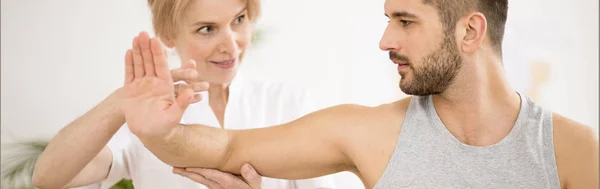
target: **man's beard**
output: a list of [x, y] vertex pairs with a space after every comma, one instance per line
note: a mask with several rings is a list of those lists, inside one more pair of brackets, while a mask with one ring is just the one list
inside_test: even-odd
[[439, 48], [423, 58], [419, 63], [413, 64], [406, 56], [400, 55], [390, 51], [390, 59], [409, 63], [410, 68], [412, 69], [413, 80], [408, 80], [405, 76], [406, 73], [400, 73], [402, 78], [400, 82], [400, 88], [405, 94], [421, 96], [439, 94], [445, 91], [454, 81], [462, 66], [462, 58], [458, 52], [456, 43], [452, 37], [446, 36]]

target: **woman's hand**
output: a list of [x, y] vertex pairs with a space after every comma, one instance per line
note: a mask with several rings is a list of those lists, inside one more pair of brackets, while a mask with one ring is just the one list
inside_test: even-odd
[[242, 173], [241, 177], [226, 172], [222, 172], [218, 170], [213, 169], [193, 168], [179, 168], [175, 167], [173, 170], [174, 173], [188, 178], [194, 181], [204, 185], [211, 189], [261, 189], [262, 178], [253, 168], [250, 164], [245, 164], [242, 168], [240, 172]]

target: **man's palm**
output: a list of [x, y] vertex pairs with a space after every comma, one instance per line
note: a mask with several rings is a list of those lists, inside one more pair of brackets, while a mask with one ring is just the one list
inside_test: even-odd
[[169, 132], [172, 126], [175, 126], [179, 121], [183, 112], [182, 108], [177, 104], [173, 92], [172, 82], [162, 80], [155, 78], [144, 78], [133, 82], [125, 87], [124, 111], [131, 131], [137, 134], [142, 134], [146, 136], [163, 136]]
[[123, 111], [129, 127], [133, 133], [139, 136], [145, 136], [160, 137], [168, 135], [173, 128], [179, 123], [185, 109], [194, 100], [193, 89], [185, 90], [176, 97], [174, 93], [173, 82], [166, 57], [158, 39], [150, 39], [147, 34], [144, 32], [134, 39], [133, 46], [133, 50], [128, 51], [126, 57], [126, 79], [124, 89], [124, 94]]

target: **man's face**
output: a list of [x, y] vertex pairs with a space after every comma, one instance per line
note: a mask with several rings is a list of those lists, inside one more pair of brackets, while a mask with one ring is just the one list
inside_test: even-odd
[[390, 58], [394, 63], [398, 65], [398, 71], [401, 76], [400, 87], [403, 92], [410, 95], [429, 95], [442, 93], [452, 84], [462, 65], [462, 61], [454, 35], [454, 31], [446, 31], [442, 24], [435, 7], [428, 5], [422, 3], [422, 0], [387, 0], [384, 6], [386, 15], [391, 19], [380, 42], [380, 48], [385, 51], [389, 51]]

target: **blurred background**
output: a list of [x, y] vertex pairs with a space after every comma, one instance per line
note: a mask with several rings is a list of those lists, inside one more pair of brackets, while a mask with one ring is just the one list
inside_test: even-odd
[[[101, 1], [81, 0], [1, 0], [1, 109], [2, 174], [6, 173], [6, 167], [15, 159], [6, 159], [7, 145], [15, 142], [48, 140], [64, 126], [93, 107], [122, 84], [124, 73], [123, 63], [125, 50], [129, 48], [133, 37], [143, 30], [152, 31], [150, 16], [145, 0], [105, 0]], [[265, 80], [275, 80], [302, 86], [310, 90], [321, 108], [344, 103], [353, 103], [371, 106], [390, 102], [405, 96], [398, 88], [399, 77], [387, 54], [378, 49], [378, 43], [387, 23], [383, 10], [383, 0], [262, 0], [262, 16], [258, 23], [260, 39], [247, 54], [241, 70], [247, 77]], [[547, 108], [598, 130], [598, 0], [535, 0], [519, 1], [511, 0], [504, 44], [504, 64], [511, 83], [519, 91], [530, 96]], [[338, 173], [335, 177], [338, 187], [345, 189], [364, 188], [357, 177], [350, 173]], [[171, 67], [179, 67], [178, 57], [172, 57]]]

